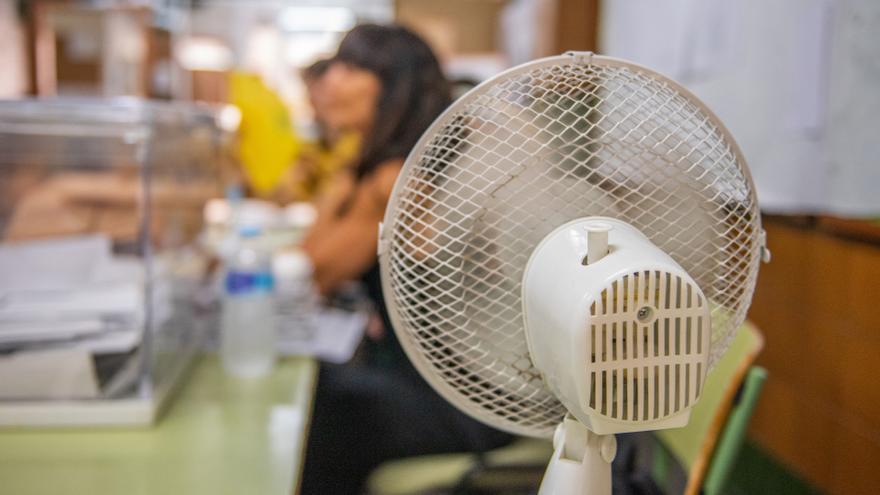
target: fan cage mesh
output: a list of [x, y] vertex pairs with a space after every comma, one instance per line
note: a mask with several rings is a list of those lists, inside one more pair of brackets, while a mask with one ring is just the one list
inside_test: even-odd
[[563, 223], [587, 216], [608, 216], [631, 223], [681, 265], [699, 285], [713, 309], [709, 367], [719, 358], [745, 316], [754, 288], [760, 254], [760, 218], [752, 181], [737, 145], [717, 118], [696, 98], [671, 80], [633, 64], [603, 57], [566, 55], [534, 62], [499, 75], [461, 98], [433, 124], [406, 161], [386, 212], [381, 261], [386, 303], [402, 346], [421, 373], [446, 398], [470, 415], [507, 431], [534, 436], [549, 436], [567, 410], [548, 390], [528, 357], [522, 317], [521, 280], [529, 255], [542, 238]]

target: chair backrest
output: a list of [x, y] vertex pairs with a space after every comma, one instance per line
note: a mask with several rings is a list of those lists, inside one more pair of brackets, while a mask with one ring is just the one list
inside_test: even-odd
[[688, 425], [683, 428], [657, 431], [654, 435], [659, 441], [685, 469], [688, 477], [685, 494], [704, 493], [708, 495], [719, 492], [726, 482], [745, 435], [745, 430], [766, 375], [765, 370], [751, 366], [763, 347], [763, 338], [757, 328], [747, 322], [741, 327], [726, 353], [708, 376], [700, 399], [692, 411]]

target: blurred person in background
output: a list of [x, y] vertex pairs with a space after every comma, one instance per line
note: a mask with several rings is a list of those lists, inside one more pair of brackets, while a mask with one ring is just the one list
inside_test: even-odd
[[[345, 87], [331, 86], [324, 79], [331, 64], [330, 60], [322, 59], [305, 68], [301, 74], [313, 113], [315, 135], [314, 139], [304, 140], [299, 159], [286, 179], [289, 189], [295, 192], [294, 196], [299, 200], [313, 200], [327, 191], [338, 175], [355, 164], [360, 146], [361, 137], [361, 129], [352, 128], [345, 118], [339, 120], [332, 111], [328, 114], [327, 108], [333, 109], [339, 99], [342, 105], [347, 107]], [[340, 89], [344, 90], [339, 94]]]
[[450, 103], [449, 86], [432, 51], [422, 39], [401, 26], [360, 25], [347, 34], [321, 79], [334, 99], [323, 102], [322, 112], [327, 124], [339, 129], [356, 130], [363, 136], [361, 151], [352, 169], [340, 177], [319, 203], [319, 218], [302, 246], [313, 263], [315, 281], [323, 293], [331, 293], [349, 280], [363, 280], [383, 322], [369, 329], [364, 363], [321, 367], [306, 455], [302, 489], [303, 494], [341, 494], [358, 493], [370, 471], [385, 460], [423, 454], [488, 450], [508, 443], [511, 436], [490, 428], [457, 410], [431, 389], [409, 362], [396, 339], [382, 297], [376, 251], [377, 225], [382, 219], [392, 189], [406, 157], [428, 126]]
[[346, 112], [352, 106], [351, 95], [358, 96], [347, 85], [329, 84], [326, 77], [331, 60], [322, 59], [305, 68], [301, 75], [313, 113], [315, 136], [299, 135], [291, 124], [290, 112], [279, 96], [256, 73], [236, 72], [231, 75], [230, 93], [234, 104], [242, 111], [242, 121], [239, 131], [239, 155], [242, 166], [242, 178], [247, 187], [248, 195], [282, 204], [299, 201], [313, 201], [323, 195], [334, 182], [337, 175], [356, 163], [363, 130], [353, 125]]

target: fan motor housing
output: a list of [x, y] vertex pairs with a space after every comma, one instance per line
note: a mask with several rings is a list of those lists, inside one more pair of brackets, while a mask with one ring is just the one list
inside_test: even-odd
[[[709, 304], [698, 285], [675, 261], [629, 224], [612, 218], [590, 217], [569, 222], [550, 233], [533, 251], [524, 274], [522, 292], [524, 325], [531, 359], [548, 386], [572, 414], [595, 433], [605, 434], [685, 426], [705, 380], [710, 352], [711, 321]], [[607, 254], [599, 259], [587, 261], [588, 233], [598, 223], [609, 227]]]

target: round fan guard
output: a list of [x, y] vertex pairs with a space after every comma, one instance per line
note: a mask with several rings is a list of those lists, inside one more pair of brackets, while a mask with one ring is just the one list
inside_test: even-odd
[[710, 367], [718, 360], [744, 318], [753, 292], [764, 242], [754, 186], [740, 149], [722, 123], [702, 102], [674, 81], [636, 64], [588, 53], [571, 53], [532, 62], [501, 73], [459, 99], [431, 125], [408, 157], [390, 198], [379, 242], [381, 272], [387, 308], [399, 339], [412, 363], [440, 394], [465, 412], [489, 424], [517, 434], [548, 437], [567, 411], [542, 383], [540, 372], [532, 366], [526, 347], [521, 310], [521, 278], [530, 253], [545, 235], [569, 220], [589, 216], [609, 216], [631, 223], [681, 265], [698, 283], [713, 307]]

